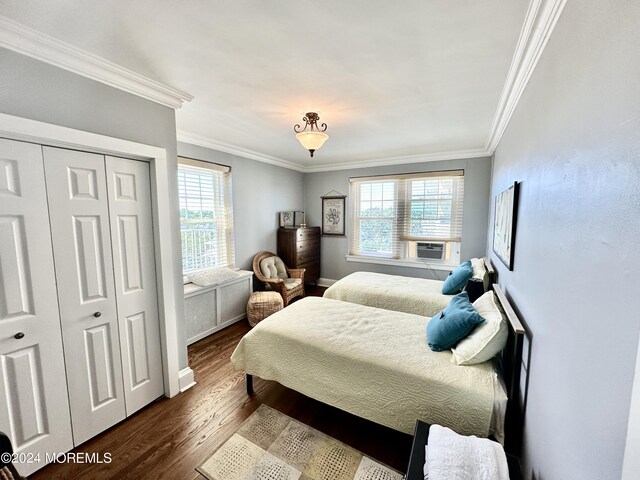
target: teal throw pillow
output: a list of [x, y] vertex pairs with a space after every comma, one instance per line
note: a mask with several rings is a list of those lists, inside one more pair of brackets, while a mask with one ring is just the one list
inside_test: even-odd
[[470, 334], [477, 325], [486, 321], [477, 312], [474, 307], [469, 301], [467, 291], [454, 296], [447, 307], [430, 319], [426, 327], [427, 342], [432, 351], [443, 351], [455, 347], [457, 343]]
[[458, 293], [463, 289], [467, 282], [471, 277], [473, 273], [472, 265], [470, 260], [468, 260], [455, 269], [444, 281], [442, 289], [442, 293], [446, 295], [453, 295]]

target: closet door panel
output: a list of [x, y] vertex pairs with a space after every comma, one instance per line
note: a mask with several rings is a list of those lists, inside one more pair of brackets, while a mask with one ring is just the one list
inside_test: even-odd
[[116, 291], [126, 407], [128, 416], [160, 396], [164, 393], [160, 344], [160, 332], [157, 299], [149, 169], [149, 163], [106, 156], [107, 185], [108, 189]]
[[41, 463], [21, 464], [17, 466], [21, 474], [27, 475], [43, 465], [46, 452], [65, 452], [73, 447], [58, 305], [41, 147], [37, 145], [0, 139], [0, 430], [10, 435], [16, 453], [40, 455]]
[[125, 418], [125, 408], [120, 348], [112, 260], [107, 190], [103, 155], [44, 147], [45, 167], [59, 298], [74, 438], [76, 446]]

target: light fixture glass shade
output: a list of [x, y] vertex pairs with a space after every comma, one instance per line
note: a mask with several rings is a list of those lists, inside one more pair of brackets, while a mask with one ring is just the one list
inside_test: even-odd
[[296, 137], [300, 142], [305, 149], [310, 150], [316, 150], [320, 148], [329, 137], [326, 133], [315, 131], [305, 131], [305, 132], [296, 133]]

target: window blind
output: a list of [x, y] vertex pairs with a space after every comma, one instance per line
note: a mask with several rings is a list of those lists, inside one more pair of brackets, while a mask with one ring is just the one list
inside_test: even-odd
[[183, 273], [218, 266], [234, 267], [235, 261], [233, 230], [233, 216], [231, 182], [231, 172], [229, 167], [189, 159], [179, 158], [178, 171], [178, 191], [179, 195]]
[[397, 198], [399, 183], [396, 179], [387, 179], [359, 182], [352, 182], [350, 186], [351, 222], [350, 254], [355, 255], [371, 256], [391, 258], [399, 258], [397, 235], [397, 221], [398, 211]]
[[351, 213], [350, 255], [374, 256], [398, 259], [404, 256], [406, 241], [431, 241], [460, 242], [462, 235], [462, 221], [464, 190], [464, 171], [453, 171], [350, 178]]

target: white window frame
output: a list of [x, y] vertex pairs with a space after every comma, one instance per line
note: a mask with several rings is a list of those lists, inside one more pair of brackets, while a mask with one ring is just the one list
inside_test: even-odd
[[[212, 228], [211, 232], [222, 231], [222, 235], [218, 236], [215, 244], [211, 245], [211, 239], [199, 247], [202, 251], [208, 243], [210, 250], [200, 257], [210, 256], [211, 262], [201, 261], [193, 268], [185, 269], [184, 250], [184, 245], [181, 245], [183, 272], [184, 277], [188, 274], [209, 268], [226, 267], [235, 269], [235, 250], [233, 229], [233, 200], [231, 184], [231, 167], [204, 161], [182, 157], [178, 157], [178, 173], [180, 212], [181, 240], [183, 240], [183, 224], [188, 223], [193, 223], [194, 219], [183, 218], [183, 211], [189, 207], [189, 199], [193, 197], [193, 189], [191, 195], [187, 194], [188, 187], [183, 172], [198, 175], [199, 171], [206, 175], [210, 174], [213, 178], [211, 189], [205, 191], [206, 198], [196, 200], [196, 204], [200, 203], [202, 209], [202, 202], [208, 202], [215, 213], [212, 219], [203, 219], [201, 223], [215, 223], [217, 228]], [[198, 187], [202, 190], [202, 185]]]
[[[447, 270], [458, 265], [460, 261], [460, 251], [462, 231], [462, 209], [464, 197], [464, 170], [431, 172], [365, 177], [354, 177], [350, 179], [350, 195], [351, 205], [350, 212], [349, 253], [346, 257], [347, 261], [401, 266], [417, 268], [430, 268]], [[392, 234], [392, 251], [390, 255], [362, 252], [359, 245], [361, 221], [375, 217], [360, 216], [362, 201], [361, 196], [361, 187], [366, 184], [385, 182], [393, 181], [395, 194], [394, 203], [394, 214]], [[451, 221], [446, 229], [438, 232], [437, 236], [418, 236], [410, 233], [411, 223], [411, 196], [410, 187], [412, 181], [439, 178], [451, 178], [455, 178], [451, 206]], [[423, 259], [411, 254], [416, 251], [416, 244], [420, 241], [445, 243], [445, 259]]]
[[[365, 183], [371, 185], [376, 184], [393, 183], [393, 203], [394, 217], [382, 216], [375, 217], [373, 216], [359, 216], [360, 209], [359, 206], [364, 202], [373, 200], [361, 200], [360, 192], [351, 192], [352, 206], [350, 224], [352, 227], [351, 239], [360, 238], [360, 221], [375, 220], [389, 222], [391, 227], [392, 246], [391, 257], [383, 253], [375, 254], [371, 253], [363, 256], [375, 258], [393, 258], [395, 252], [393, 252], [393, 239], [398, 235], [397, 214], [399, 206], [397, 201], [398, 193], [398, 186], [397, 182], [386, 179], [374, 180]], [[384, 195], [384, 187], [382, 187], [383, 193], [380, 202], [384, 203], [386, 201]], [[358, 252], [361, 250], [358, 245]], [[350, 253], [354, 250], [351, 248]]]

